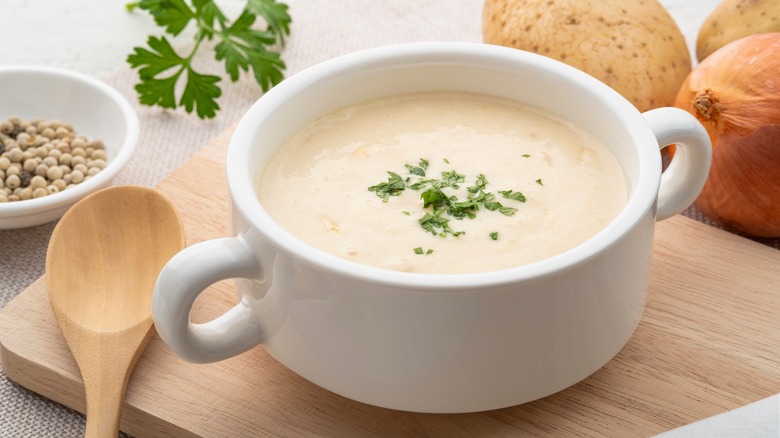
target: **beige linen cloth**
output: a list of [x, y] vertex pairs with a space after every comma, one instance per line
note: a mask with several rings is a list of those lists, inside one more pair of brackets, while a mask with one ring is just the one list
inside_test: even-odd
[[[417, 0], [413, 1], [347, 0], [288, 0], [293, 20], [292, 32], [283, 55], [289, 75], [321, 61], [360, 49], [395, 43], [434, 40], [481, 42], [481, 0]], [[136, 72], [123, 66], [101, 78], [117, 89], [134, 105], [141, 122], [141, 133], [137, 153], [114, 183], [154, 186], [210, 140], [236, 122], [261, 95], [259, 88], [248, 76], [234, 84], [222, 81], [223, 95], [219, 101], [221, 111], [216, 119], [204, 121], [180, 111], [165, 111], [138, 105], [133, 87], [137, 80]], [[84, 417], [79, 414], [16, 385], [0, 372], [0, 437], [78, 437], [84, 434]], [[26, 229], [0, 231], [0, 308], [43, 274], [46, 248], [54, 223]], [[198, 62], [213, 73], [223, 75], [219, 67], [208, 59], [212, 54], [202, 51]], [[770, 412], [773, 408], [779, 418], [777, 397], [762, 402]], [[762, 430], [779, 430], [776, 424], [751, 422]], [[709, 436], [697, 433], [694, 425], [680, 436]], [[780, 240], [766, 240], [766, 244], [780, 248]], [[689, 210], [686, 214], [702, 220], [695, 211]], [[732, 436], [765, 436], [748, 434], [738, 434]]]

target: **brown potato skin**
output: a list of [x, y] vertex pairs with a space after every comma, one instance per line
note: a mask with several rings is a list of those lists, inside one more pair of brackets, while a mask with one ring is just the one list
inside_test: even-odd
[[629, 2], [622, 0], [485, 0], [483, 11], [483, 38], [485, 43], [506, 46], [537, 53], [566, 63], [588, 73], [615, 89], [641, 111], [672, 105], [680, 86], [691, 70], [691, 57], [685, 39], [676, 23], [662, 5], [655, 0], [633, 0]]
[[696, 46], [697, 60], [701, 61], [721, 47], [731, 42], [753, 34], [776, 32], [780, 32], [780, 0], [725, 0], [714, 9], [703, 23], [698, 34]]

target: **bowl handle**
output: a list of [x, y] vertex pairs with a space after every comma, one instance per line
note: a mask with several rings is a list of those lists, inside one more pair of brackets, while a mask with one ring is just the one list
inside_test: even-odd
[[161, 271], [156, 282], [152, 302], [152, 312], [157, 331], [163, 341], [175, 354], [188, 361], [198, 363], [216, 362], [239, 354], [259, 344], [263, 339], [262, 324], [249, 304], [243, 300], [215, 319], [205, 323], [195, 324], [190, 321], [190, 314], [196, 298], [210, 285], [224, 279], [237, 278], [260, 279], [263, 272], [260, 262], [244, 238], [239, 236], [204, 241], [185, 248], [170, 259]]
[[656, 220], [660, 221], [680, 213], [693, 203], [700, 193], [706, 182], [711, 165], [712, 147], [708, 134], [699, 121], [688, 112], [678, 108], [666, 107], [648, 111], [642, 114], [650, 126], [658, 141], [660, 149], [676, 143], [676, 151], [673, 159], [662, 175], [658, 196]]

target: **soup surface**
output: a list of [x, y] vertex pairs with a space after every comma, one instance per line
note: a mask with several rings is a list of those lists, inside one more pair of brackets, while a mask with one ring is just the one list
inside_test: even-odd
[[470, 273], [500, 270], [538, 261], [559, 254], [587, 240], [606, 226], [626, 204], [627, 196], [626, 182], [616, 158], [594, 136], [579, 127], [541, 109], [500, 98], [471, 93], [442, 91], [401, 95], [374, 100], [336, 110], [311, 123], [290, 137], [271, 158], [258, 185], [258, 197], [269, 215], [291, 233], [314, 247], [348, 260], [392, 270], [426, 273]]

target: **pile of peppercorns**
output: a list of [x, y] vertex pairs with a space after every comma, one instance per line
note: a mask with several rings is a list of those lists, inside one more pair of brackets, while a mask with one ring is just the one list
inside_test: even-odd
[[103, 143], [99, 140], [89, 140], [85, 137], [76, 133], [72, 125], [58, 121], [34, 120], [27, 122], [16, 117], [12, 117], [0, 123], [0, 203], [26, 200], [45, 196], [65, 190], [91, 178], [105, 168], [107, 161]]

